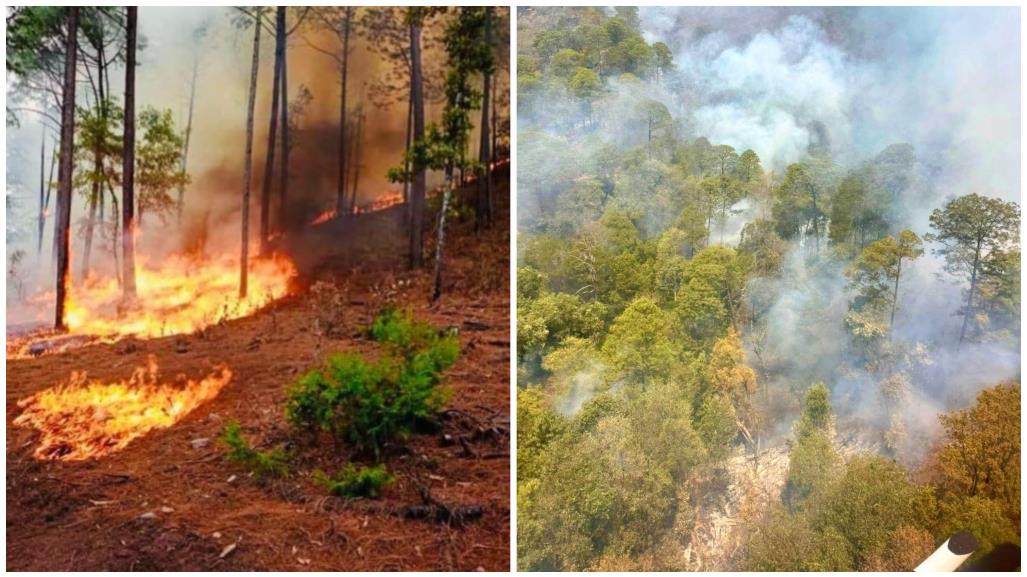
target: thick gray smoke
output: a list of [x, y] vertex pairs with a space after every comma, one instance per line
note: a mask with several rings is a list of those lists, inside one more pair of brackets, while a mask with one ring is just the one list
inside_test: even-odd
[[674, 51], [676, 63], [684, 74], [685, 97], [679, 111], [693, 123], [693, 130], [715, 142], [755, 150], [768, 168], [780, 169], [804, 155], [810, 144], [826, 144], [844, 160], [857, 161], [899, 141], [913, 144], [920, 159], [938, 170], [937, 179], [953, 195], [958, 187], [1009, 200], [1019, 200], [1020, 116], [1019, 8], [960, 9], [953, 8], [642, 8], [639, 15], [650, 39], [666, 42]]
[[[578, 176], [611, 170], [604, 161], [610, 147], [624, 151], [645, 142], [645, 122], [632, 116], [645, 100], [658, 99], [672, 113], [677, 137], [687, 140], [705, 136], [711, 143], [755, 150], [776, 186], [788, 164], [802, 160], [814, 149], [828, 152], [843, 176], [895, 143], [911, 144], [916, 158], [903, 190], [897, 190], [889, 218], [894, 227], [928, 234], [930, 213], [952, 197], [974, 193], [1020, 202], [1020, 17], [1018, 8], [639, 8], [645, 39], [669, 45], [678, 72], [640, 87], [609, 78], [593, 119], [552, 86], [543, 97], [521, 98], [519, 221], [529, 227], [543, 221], [559, 202], [550, 191], [564, 189]], [[821, 259], [813, 259], [811, 246], [794, 246], [785, 257], [780, 277], [753, 279], [747, 292], [763, 328], [745, 331], [749, 362], [773, 377], [766, 386], [779, 393], [769, 409], [776, 424], [766, 432], [786, 436], [807, 386], [820, 380], [830, 385], [843, 430], [867, 432], [874, 443], [900, 419], [907, 434], [896, 453], [915, 461], [937, 433], [937, 413], [970, 405], [979, 389], [1019, 377], [1019, 345], [1006, 341], [957, 345], [966, 285], [946, 273], [929, 243], [916, 263], [904, 266], [893, 338], [908, 385], [902, 404], [882, 398], [881, 374], [872, 375], [860, 366], [860, 353], [844, 325], [853, 295], [844, 275], [845, 264], [829, 257], [825, 240]], [[733, 245], [744, 222], [769, 217], [772, 199], [749, 197], [734, 207], [723, 241]], [[644, 192], [653, 213], [660, 210], [662, 193], [658, 187]], [[640, 223], [667, 222], [666, 214], [645, 214]], [[520, 13], [529, 20], [547, 18], [541, 10]]]
[[[683, 96], [676, 111], [690, 130], [715, 142], [756, 150], [766, 167], [780, 174], [787, 164], [802, 159], [813, 146], [827, 149], [844, 170], [895, 143], [912, 143], [917, 155], [917, 190], [906, 190], [903, 206], [892, 206], [899, 227], [928, 232], [928, 215], [950, 197], [974, 193], [1020, 202], [1020, 106], [1019, 9], [764, 9], [642, 8], [641, 17], [649, 39], [671, 45], [682, 73]], [[850, 295], [840, 266], [808, 264], [801, 248], [788, 254], [781, 281], [755, 280], [749, 291], [769, 296], [761, 351], [782, 377], [776, 386], [802, 389], [815, 380], [829, 381], [839, 413], [879, 431], [889, 428], [889, 412], [876, 379], [854, 367], [856, 355], [843, 327]], [[904, 451], [914, 459], [937, 428], [936, 413], [970, 404], [979, 389], [1019, 376], [1019, 352], [1011, 342], [956, 346], [965, 287], [953, 283], [929, 249], [903, 276], [894, 339], [898, 346], [923, 353], [908, 370], [913, 385], [899, 413], [908, 434]]]

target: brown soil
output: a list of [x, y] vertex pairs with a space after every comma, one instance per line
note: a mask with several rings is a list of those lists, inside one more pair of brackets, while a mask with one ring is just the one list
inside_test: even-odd
[[[401, 207], [327, 223], [288, 241], [282, 249], [294, 256], [302, 272], [298, 292], [253, 316], [224, 323], [193, 335], [89, 345], [58, 353], [7, 361], [7, 569], [12, 570], [509, 570], [509, 410], [509, 223], [505, 199], [497, 208], [503, 222], [476, 238], [471, 223], [457, 223], [449, 234], [443, 299], [436, 307], [429, 306], [431, 260], [423, 273], [406, 272]], [[453, 397], [437, 431], [418, 434], [386, 451], [384, 463], [398, 477], [379, 500], [345, 500], [329, 496], [310, 479], [315, 467], [332, 472], [354, 457], [351, 448], [325, 440], [312, 444], [287, 426], [283, 413], [287, 390], [297, 377], [335, 351], [357, 351], [373, 357], [379, 348], [360, 331], [389, 302], [411, 309], [420, 319], [459, 330], [462, 356], [445, 377]], [[20, 399], [66, 380], [73, 369], [104, 380], [126, 380], [133, 367], [143, 365], [148, 355], [155, 355], [164, 376], [205, 377], [215, 366], [228, 365], [235, 375], [220, 395], [170, 428], [140, 437], [119, 453], [85, 462], [38, 461], [31, 457], [38, 433], [12, 424]], [[261, 483], [226, 458], [218, 437], [228, 419], [239, 420], [245, 436], [260, 446], [293, 449], [297, 455], [289, 477]], [[196, 439], [210, 439], [209, 445], [194, 449]], [[508, 198], [508, 186], [502, 185], [496, 197]]]

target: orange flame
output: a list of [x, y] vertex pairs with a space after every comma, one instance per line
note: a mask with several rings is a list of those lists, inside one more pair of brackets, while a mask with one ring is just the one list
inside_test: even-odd
[[137, 303], [130, 311], [122, 310], [122, 291], [116, 279], [88, 280], [83, 287], [72, 287], [67, 304], [66, 321], [70, 333], [99, 336], [127, 336], [153, 337], [194, 332], [215, 323], [248, 315], [271, 302], [288, 294], [290, 281], [297, 273], [292, 261], [282, 256], [250, 260], [248, 275], [248, 292], [245, 298], [239, 298], [239, 260], [227, 256], [214, 260], [201, 260], [181, 255], [175, 255], [164, 260], [157, 269], [140, 264], [136, 271]]
[[311, 223], [311, 225], [316, 225], [321, 224], [336, 217], [337, 214], [335, 209], [333, 208], [322, 213], [314, 219]]
[[231, 370], [223, 368], [198, 382], [187, 380], [180, 374], [177, 380], [186, 381], [184, 388], [158, 383], [158, 367], [154, 357], [150, 355], [147, 366], [135, 369], [129, 380], [109, 384], [98, 381], [88, 381], [85, 373], [73, 372], [67, 382], [35, 394], [17, 403], [22, 412], [14, 421], [15, 425], [34, 428], [43, 435], [34, 453], [36, 459], [75, 461], [101, 457], [122, 450], [135, 439], [151, 431], [170, 427], [204, 403], [215, 398], [231, 379]]

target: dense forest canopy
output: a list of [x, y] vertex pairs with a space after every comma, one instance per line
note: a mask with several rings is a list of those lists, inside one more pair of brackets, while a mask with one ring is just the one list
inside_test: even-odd
[[1019, 117], [1018, 31], [1005, 10], [618, 8], [521, 8], [518, 17], [518, 382], [518, 452], [519, 562], [522, 569], [910, 570], [955, 531], [970, 530], [981, 544], [971, 563], [1019, 543], [1020, 148], [1014, 120]]

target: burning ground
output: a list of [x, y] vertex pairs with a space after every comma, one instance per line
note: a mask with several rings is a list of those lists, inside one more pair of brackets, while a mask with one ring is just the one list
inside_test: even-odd
[[[508, 371], [509, 361], [508, 227], [506, 221], [477, 239], [469, 231], [469, 223], [455, 225], [443, 300], [429, 309], [430, 277], [405, 271], [401, 208], [395, 208], [327, 222], [281, 242], [299, 272], [293, 293], [248, 316], [217, 322], [195, 333], [149, 339], [129, 337], [55, 351], [40, 357], [8, 359], [7, 389], [7, 566], [19, 570], [443, 570], [506, 569], [509, 549]], [[297, 377], [335, 351], [354, 352], [373, 357], [377, 349], [362, 330], [390, 302], [410, 307], [417, 318], [458, 332], [461, 359], [444, 374], [443, 386], [453, 392], [436, 432], [417, 434], [387, 450], [382, 460], [397, 479], [378, 500], [346, 500], [330, 496], [309, 478], [314, 469], [337, 470], [351, 458], [352, 449], [342, 444], [327, 444], [304, 451], [288, 477], [261, 483], [227, 459], [218, 438], [227, 422], [234, 419], [257, 448], [288, 447], [294, 442], [283, 416], [287, 391]], [[157, 407], [180, 407], [171, 422], [163, 422], [94, 458], [38, 459], [42, 435], [29, 423], [42, 399], [75, 374], [97, 386], [149, 387]], [[35, 421], [56, 432], [75, 423], [89, 430], [88, 422], [51, 420]], [[111, 407], [92, 417], [109, 423], [117, 408]], [[212, 378], [217, 386], [202, 390], [189, 389]], [[156, 361], [156, 374], [145, 368], [151, 356]], [[496, 198], [505, 198], [508, 189], [501, 185]]]

